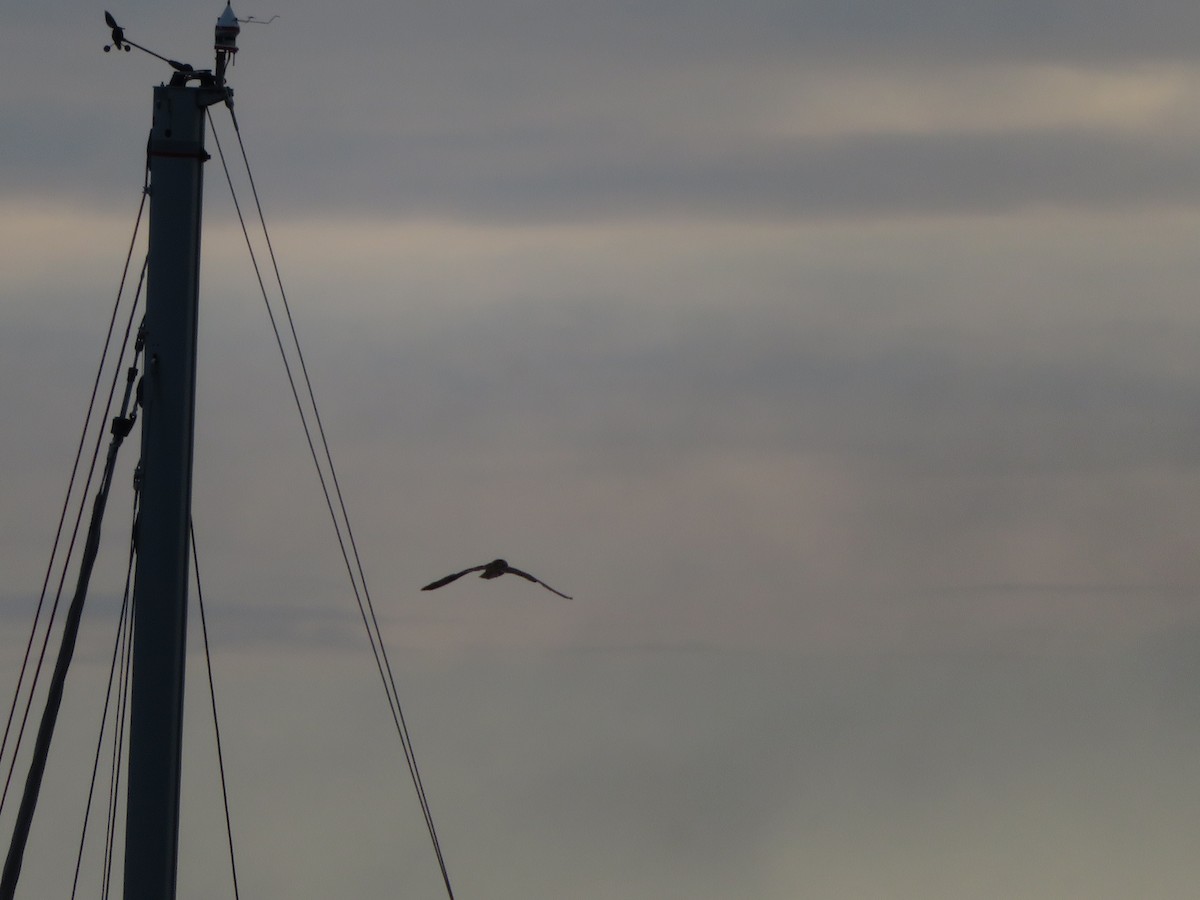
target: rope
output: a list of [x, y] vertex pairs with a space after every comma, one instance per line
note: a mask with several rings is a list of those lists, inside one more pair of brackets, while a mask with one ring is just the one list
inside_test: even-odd
[[137, 411], [129, 412], [137, 367], [130, 367], [120, 415], [112, 421], [110, 441], [100, 485], [97, 491], [82, 554], [75, 590], [65, 618], [60, 644], [33, 750], [33, 754], [3, 871], [0, 875], [0, 900], [12, 900], [22, 865], [24, 851], [35, 810], [64, 691], [66, 677], [73, 655], [91, 574], [99, 549], [101, 528], [119, 449], [134, 423]]
[[[440, 844], [399, 698], [395, 680], [366, 580], [365, 574], [318, 407], [273, 247], [235, 113], [230, 106], [232, 120], [279, 291], [320, 439], [353, 556], [358, 579], [362, 586], [362, 597], [358, 605], [372, 650], [377, 646], [376, 663], [382, 662], [380, 674], [393, 711], [393, 716], [448, 894], [453, 899], [453, 894]], [[339, 531], [338, 538], [348, 571], [350, 567]], [[330, 504], [330, 514], [336, 530], [339, 521]], [[352, 586], [355, 572], [349, 571]], [[328, 504], [329, 495], [327, 490], [325, 495]]]
[[129, 698], [132, 686], [132, 654], [134, 627], [134, 604], [131, 600], [124, 614], [125, 622], [121, 648], [119, 705], [113, 724], [113, 738], [114, 748], [110, 778], [108, 805], [108, 814], [106, 822], [104, 861], [102, 879], [102, 900], [108, 900], [113, 882], [113, 871], [117, 838], [117, 821], [120, 805], [119, 801], [128, 718]]
[[[147, 157], [142, 194], [100, 360], [96, 373], [55, 534], [36, 610], [0, 744], [0, 760], [7, 749], [14, 717], [25, 682], [28, 667], [45, 603], [82, 457], [83, 449], [95, 409], [98, 391], [111, 343], [148, 194], [149, 168]], [[75, 519], [38, 658], [29, 687], [29, 693], [12, 751], [13, 755], [0, 796], [0, 814], [5, 806], [23, 736], [32, 707], [33, 698], [44, 662], [52, 630], [62, 595], [67, 569], [73, 554], [85, 507], [84, 499], [90, 489], [102, 440], [102, 434], [97, 436]], [[146, 265], [144, 261], [122, 344], [122, 355], [128, 343], [128, 337], [146, 274]], [[104, 413], [105, 418], [111, 409], [121, 364], [118, 358]]]
[[[120, 806], [120, 785], [128, 720], [129, 700], [132, 687], [134, 620], [135, 603], [132, 595], [128, 606], [123, 612], [125, 622], [121, 648], [119, 705], [113, 724], [114, 734], [113, 738], [114, 748], [111, 770], [105, 840], [104, 865], [102, 879], [102, 900], [107, 900], [111, 891], [117, 834], [117, 819]], [[135, 503], [140, 503], [140, 464], [135, 479]], [[136, 532], [137, 522], [136, 513], [131, 530], [131, 547], [136, 554]]]
[[217, 707], [210, 649], [199, 567], [194, 525], [189, 517], [189, 531], [193, 562], [193, 568], [197, 591], [197, 596], [210, 697], [223, 806], [234, 896], [236, 900], [239, 896], [235, 855], [230, 812], [229, 798]]
[[[118, 770], [124, 706], [127, 687], [126, 653], [128, 632], [127, 625], [131, 594], [135, 555], [134, 543], [131, 538], [122, 603], [118, 618], [117, 634], [114, 643], [103, 708], [85, 808], [73, 878], [71, 896], [72, 900], [76, 897], [90, 815], [93, 802], [114, 684], [117, 680], [118, 669], [122, 673], [118, 701], [112, 772]], [[109, 807], [106, 819], [110, 826], [113, 818], [114, 794], [113, 778], [110, 776]], [[106, 830], [106, 864], [111, 857], [112, 830], [109, 826]], [[136, 523], [139, 494], [135, 491], [131, 521]], [[107, 896], [108, 881], [105, 877], [102, 896]]]
[[384, 644], [363, 568], [312, 385], [298, 337], [236, 116], [230, 107], [231, 115], [283, 306], [289, 325], [293, 347], [298, 360], [337, 503], [335, 507], [298, 388], [268, 295], [220, 142], [209, 112], [209, 121], [263, 298], [322, 489], [341, 553], [386, 696], [448, 896], [452, 900], [454, 896], [445, 860], [399, 698], [394, 675]]

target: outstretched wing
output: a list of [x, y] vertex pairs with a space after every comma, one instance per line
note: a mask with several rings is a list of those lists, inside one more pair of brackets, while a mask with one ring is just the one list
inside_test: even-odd
[[459, 578], [467, 574], [484, 569], [487, 565], [478, 565], [444, 577], [423, 587], [421, 590], [427, 591], [439, 588], [454, 581]]
[[540, 585], [546, 589], [565, 599], [573, 599], [573, 598], [555, 589], [544, 582], [528, 573], [508, 565], [507, 571], [520, 576], [530, 581]]

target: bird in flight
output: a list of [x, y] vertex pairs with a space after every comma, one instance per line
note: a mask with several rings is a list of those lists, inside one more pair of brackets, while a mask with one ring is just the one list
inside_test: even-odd
[[437, 589], [471, 572], [481, 571], [480, 577], [486, 579], [493, 579], [505, 574], [514, 574], [540, 585], [561, 597], [568, 599], [574, 599], [553, 588], [533, 575], [511, 566], [503, 559], [496, 559], [486, 564], [478, 565], [444, 577], [423, 587], [425, 591]]

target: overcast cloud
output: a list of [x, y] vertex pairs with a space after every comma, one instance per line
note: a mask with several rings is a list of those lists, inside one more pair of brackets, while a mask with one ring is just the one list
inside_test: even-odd
[[[758, 2], [578, 5], [464, 1], [412, 7], [354, 1], [331, 9], [307, 2], [236, 9], [274, 24], [244, 25], [232, 78], [237, 108], [458, 896], [505, 898], [1191, 898], [1197, 878], [1200, 615], [1200, 454], [1196, 237], [1200, 234], [1200, 12], [1194, 4]], [[403, 766], [210, 135], [206, 195], [195, 511], [244, 892], [263, 898], [438, 896], [441, 882]], [[145, 54], [105, 54], [102, 9], [74, 4], [14, 9], [6, 18], [0, 170], [0, 410], [3, 673], [13, 685], [140, 194], [151, 91], [167, 70]], [[128, 495], [114, 496], [96, 590], [20, 895], [66, 894], [125, 563]], [[190, 680], [181, 897], [230, 896], [202, 668]], [[133, 40], [204, 66], [217, 7], [188, 1], [110, 7]], [[518, 579], [464, 580], [427, 595], [420, 584], [501, 554], [577, 598], [568, 603]], [[236, 173], [234, 129], [220, 107], [213, 125]], [[98, 850], [89, 850], [84, 884], [96, 884]]]

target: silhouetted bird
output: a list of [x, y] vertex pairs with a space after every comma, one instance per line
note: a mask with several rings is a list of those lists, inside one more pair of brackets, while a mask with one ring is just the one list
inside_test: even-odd
[[546, 583], [526, 572], [511, 566], [503, 559], [496, 559], [489, 563], [472, 567], [447, 576], [425, 586], [421, 590], [431, 590], [439, 588], [471, 572], [481, 571], [480, 577], [486, 579], [493, 579], [509, 573], [517, 575], [542, 586], [548, 590], [566, 599], [574, 599], [551, 587]]

